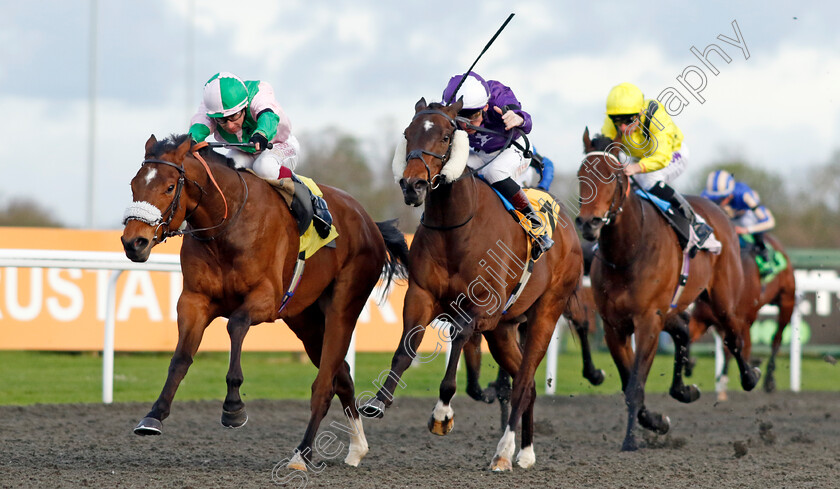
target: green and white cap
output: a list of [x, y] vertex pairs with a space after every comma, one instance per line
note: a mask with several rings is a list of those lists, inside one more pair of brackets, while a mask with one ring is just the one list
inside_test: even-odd
[[207, 116], [214, 118], [226, 117], [236, 113], [243, 109], [247, 105], [248, 97], [248, 92], [244, 83], [240, 78], [233, 74], [228, 72], [220, 72], [215, 75], [205, 84], [203, 98], [204, 104], [207, 110]]

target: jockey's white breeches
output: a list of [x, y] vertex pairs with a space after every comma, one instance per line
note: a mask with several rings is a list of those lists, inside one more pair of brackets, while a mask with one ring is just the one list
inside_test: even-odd
[[[669, 184], [685, 171], [690, 155], [689, 150], [685, 143], [682, 143], [680, 150], [674, 152], [672, 159], [668, 165], [661, 169], [647, 173], [639, 173], [633, 176], [637, 183], [647, 191], [660, 181]], [[638, 159], [630, 158], [630, 162], [638, 162]]]
[[300, 147], [298, 140], [294, 135], [290, 135], [286, 141], [282, 143], [274, 142], [272, 149], [264, 150], [257, 154], [248, 153], [235, 149], [230, 149], [226, 156], [234, 160], [236, 168], [247, 168], [252, 170], [258, 175], [263, 178], [272, 179], [278, 179], [281, 167], [285, 166], [290, 170], [294, 171], [299, 161]]
[[489, 153], [470, 151], [467, 163], [468, 167], [474, 169], [481, 168], [477, 173], [483, 177], [491, 184], [498, 182], [507, 178], [511, 178], [516, 182], [530, 165], [530, 158], [526, 158], [521, 150], [515, 146], [511, 146], [506, 149]]

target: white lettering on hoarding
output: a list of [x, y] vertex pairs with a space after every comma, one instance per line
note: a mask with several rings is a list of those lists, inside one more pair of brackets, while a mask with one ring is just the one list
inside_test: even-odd
[[124, 321], [128, 319], [132, 310], [136, 308], [145, 309], [151, 321], [161, 321], [163, 318], [161, 310], [151, 278], [150, 272], [146, 271], [131, 271], [128, 274], [125, 286], [122, 295], [118, 301], [119, 307], [117, 313], [117, 320]]
[[18, 284], [18, 268], [11, 268], [6, 268], [5, 287], [5, 300], [7, 309], [11, 318], [20, 321], [30, 321], [36, 318], [41, 312], [43, 301], [43, 276], [41, 268], [33, 268], [29, 269], [30, 275], [30, 286], [29, 303], [26, 307], [19, 303]]
[[[73, 321], [79, 317], [84, 307], [84, 297], [81, 289], [77, 284], [69, 280], [62, 278], [61, 274], [66, 273], [70, 279], [79, 280], [82, 276], [82, 271], [79, 269], [47, 269], [47, 282], [52, 290], [57, 293], [57, 297], [48, 297], [46, 300], [46, 307], [49, 313], [57, 320], [63, 322]], [[69, 304], [63, 307], [62, 300], [58, 296], [63, 296], [69, 300]]]

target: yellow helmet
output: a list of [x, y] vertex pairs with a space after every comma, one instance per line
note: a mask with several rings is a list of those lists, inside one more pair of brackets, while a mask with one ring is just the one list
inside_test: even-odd
[[606, 103], [606, 114], [609, 115], [635, 114], [640, 112], [644, 107], [644, 97], [641, 90], [633, 84], [625, 82], [613, 87], [609, 92]]

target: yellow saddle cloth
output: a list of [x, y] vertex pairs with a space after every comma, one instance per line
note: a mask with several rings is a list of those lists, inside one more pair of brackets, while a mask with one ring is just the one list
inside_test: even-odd
[[[331, 242], [339, 236], [334, 224], [331, 227], [329, 235], [325, 238], [321, 238], [315, 229], [313, 224], [311, 223], [300, 239], [300, 246], [299, 251], [304, 254], [304, 259], [307, 259], [320, 249]], [[298, 174], [297, 178], [307, 186], [313, 194], [319, 197], [323, 197], [323, 193], [314, 181], [310, 178], [302, 176]]]
[[543, 226], [537, 227], [533, 226], [529, 219], [525, 218], [524, 214], [516, 210], [513, 211], [517, 217], [520, 224], [527, 233], [532, 236], [539, 236], [546, 235], [551, 238], [558, 222], [559, 218], [558, 213], [560, 206], [551, 195], [542, 190], [529, 188], [524, 190], [534, 208], [537, 212], [543, 222]]

